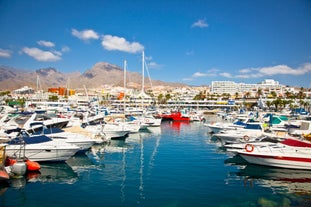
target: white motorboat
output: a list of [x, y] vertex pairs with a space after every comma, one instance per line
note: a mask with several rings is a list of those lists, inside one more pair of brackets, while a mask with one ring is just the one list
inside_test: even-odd
[[279, 144], [265, 145], [258, 146], [250, 144], [246, 144], [243, 150], [236, 151], [238, 154], [249, 163], [254, 164], [269, 166], [275, 167], [295, 169], [302, 169], [311, 170], [311, 147], [299, 146], [295, 146], [293, 145], [291, 146], [284, 144], [277, 143]]
[[207, 127], [209, 133], [218, 133], [222, 131], [229, 130], [235, 130], [240, 129], [245, 127], [249, 119], [245, 117], [246, 118], [239, 118], [235, 120], [235, 121], [231, 123], [232, 122], [217, 122], [207, 123], [203, 124]]
[[54, 140], [50, 138], [45, 135], [29, 135], [22, 131], [22, 135], [18, 136], [10, 141], [6, 147], [6, 154], [11, 157], [15, 157], [19, 154], [24, 153], [25, 156], [33, 161], [65, 161], [69, 158], [76, 154], [80, 149], [80, 147], [66, 142], [62, 140]]
[[[29, 119], [24, 123], [23, 128], [24, 129], [30, 132], [36, 132], [42, 130], [44, 126], [45, 127], [49, 129], [57, 128], [61, 128], [59, 129], [66, 127], [69, 122], [69, 119], [67, 118], [55, 117], [51, 117], [45, 114], [41, 114], [33, 113]], [[37, 123], [43, 123], [43, 125], [41, 125]]]
[[250, 141], [240, 140], [239, 142], [231, 143], [223, 145], [223, 146], [228, 152], [235, 153], [240, 150], [244, 149], [246, 144], [250, 144], [254, 146], [264, 146], [273, 145], [281, 141], [281, 140], [275, 137], [265, 136], [267, 135], [263, 135], [261, 136], [260, 136], [254, 140]]
[[138, 116], [134, 117], [134, 118], [142, 123], [142, 125], [146, 126], [147, 127], [159, 127], [161, 125], [162, 119], [163, 118], [156, 118], [150, 114], [143, 114], [142, 116]]
[[66, 127], [69, 121], [69, 119], [63, 118], [50, 117], [50, 116], [44, 114], [30, 113], [19, 113], [12, 117], [7, 116], [2, 118], [6, 120], [2, 120], [1, 127], [8, 133], [9, 133], [16, 130], [16, 128], [22, 128], [28, 132], [31, 133], [39, 131], [42, 131], [43, 127], [43, 126], [50, 129], [57, 128], [62, 128]]
[[301, 126], [300, 124], [299, 128], [291, 128], [289, 129], [289, 133], [293, 135], [297, 135], [310, 134], [311, 132], [311, 121], [307, 121], [303, 120], [305, 121], [301, 121]]
[[96, 139], [92, 139], [87, 136], [83, 134], [63, 131], [63, 130], [58, 128], [50, 129], [46, 129], [46, 127], [43, 128], [45, 129], [40, 132], [39, 133], [43, 134], [55, 140], [61, 140], [67, 143], [73, 144], [81, 148], [79, 149], [82, 151], [88, 150], [93, 144], [98, 143], [94, 140]]
[[219, 139], [222, 144], [223, 145], [231, 143], [235, 143], [242, 140], [247, 141], [251, 141], [256, 139], [264, 133], [264, 124], [260, 122], [250, 122], [243, 128], [231, 130], [222, 131], [213, 135], [215, 137]]
[[96, 142], [95, 140], [87, 137], [82, 134], [67, 132], [57, 132], [59, 133], [55, 133], [47, 134], [45, 135], [55, 140], [62, 140], [68, 143], [75, 145], [79, 147], [81, 151], [84, 151], [90, 149]]
[[130, 132], [129, 130], [123, 129], [120, 128], [119, 125], [114, 125], [116, 126], [111, 125], [107, 126], [109, 124], [99, 124], [97, 125], [89, 125], [85, 126], [86, 131], [92, 132], [94, 135], [95, 136], [100, 136], [104, 139], [106, 140], [115, 139], [122, 139], [126, 137]]

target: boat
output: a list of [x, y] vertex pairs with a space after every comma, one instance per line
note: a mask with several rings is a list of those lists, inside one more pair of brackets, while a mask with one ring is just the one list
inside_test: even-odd
[[10, 133], [16, 131], [17, 128], [22, 128], [26, 131], [30, 133], [38, 132], [43, 130], [43, 126], [49, 129], [58, 128], [62, 128], [66, 127], [69, 122], [69, 119], [63, 118], [61, 118], [51, 117], [45, 114], [41, 114], [25, 112], [23, 113], [14, 114], [14, 116], [10, 117], [7, 114], [6, 119], [7, 120], [3, 120], [2, 127], [6, 132], [6, 133]]
[[265, 125], [261, 122], [248, 122], [244, 128], [238, 128], [229, 130], [221, 131], [218, 133], [213, 134], [213, 137], [219, 139], [222, 145], [239, 142], [243, 142], [254, 141], [260, 136], [263, 135], [265, 129]]
[[293, 135], [300, 135], [311, 134], [311, 121], [307, 121], [303, 120], [302, 122], [301, 120], [301, 126], [300, 124], [299, 128], [291, 128], [289, 129], [289, 133]]
[[95, 137], [99, 136], [103, 139], [105, 140], [118, 139], [123, 139], [127, 137], [130, 132], [129, 130], [120, 128], [120, 125], [104, 124], [98, 124], [96, 125], [88, 125], [84, 127], [85, 130], [94, 134]]
[[190, 117], [183, 114], [179, 111], [177, 112], [172, 112], [167, 114], [163, 113], [165, 114], [158, 114], [158, 117], [162, 118], [163, 121], [167, 120], [176, 121], [190, 122]]
[[43, 134], [54, 140], [59, 140], [78, 146], [82, 152], [83, 151], [88, 150], [90, 147], [96, 143], [95, 139], [92, 139], [87, 136], [83, 134], [76, 133], [65, 131], [61, 129], [57, 128], [53, 128], [55, 129], [46, 129], [34, 134]]
[[220, 131], [229, 130], [234, 130], [238, 129], [243, 128], [247, 125], [245, 124], [250, 120], [246, 117], [244, 118], [239, 118], [232, 122], [227, 123], [221, 122], [217, 122], [207, 123], [203, 124], [207, 127], [209, 133], [219, 133]]
[[12, 138], [6, 147], [6, 155], [10, 157], [15, 157], [19, 154], [24, 153], [24, 156], [33, 161], [55, 161], [53, 162], [61, 161], [65, 161], [77, 153], [81, 148], [77, 146], [72, 144], [67, 143], [62, 140], [54, 140], [45, 135], [30, 135], [25, 131], [21, 131], [20, 135], [19, 135], [14, 138]]
[[291, 146], [284, 144], [279, 144], [266, 145], [258, 146], [247, 143], [243, 149], [236, 152], [249, 163], [254, 164], [275, 167], [293, 169], [300, 169], [311, 170], [311, 147], [299, 146]]
[[129, 119], [134, 120], [135, 120], [141, 123], [142, 128], [140, 129], [144, 129], [150, 127], [157, 127], [161, 126], [162, 118], [156, 118], [151, 114], [147, 114], [145, 113], [139, 116], [133, 116], [129, 117]]
[[2, 143], [0, 145], [0, 183], [3, 182], [7, 181], [11, 178], [10, 177], [8, 173], [5, 168], [5, 155], [6, 157], [5, 151], [5, 147], [6, 145]]
[[43, 126], [36, 123], [43, 123], [44, 127], [49, 128], [47, 129], [59, 128], [63, 128], [67, 126], [69, 122], [69, 118], [51, 117], [46, 114], [43, 114], [33, 113], [31, 117], [26, 121], [23, 127], [26, 130], [30, 132], [34, 132], [41, 131], [43, 128]]
[[81, 134], [76, 133], [66, 132], [62, 131], [64, 132], [62, 132], [47, 134], [45, 135], [55, 140], [62, 140], [67, 143], [69, 143], [78, 146], [80, 149], [80, 151], [85, 151], [91, 148], [96, 142], [95, 140]]

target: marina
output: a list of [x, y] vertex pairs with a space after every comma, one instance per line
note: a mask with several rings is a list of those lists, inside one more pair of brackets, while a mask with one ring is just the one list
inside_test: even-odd
[[[31, 207], [36, 206], [68, 206], [203, 206], [310, 206], [311, 179], [309, 170], [299, 170], [276, 168], [250, 164], [238, 156], [227, 153], [218, 141], [214, 140], [203, 122], [187, 122], [163, 121], [159, 127], [151, 127], [138, 133], [131, 133], [124, 139], [93, 145], [89, 150], [78, 153], [64, 162], [42, 162], [40, 171], [34, 172], [29, 172], [23, 177], [11, 179], [8, 183], [2, 183], [0, 189], [0, 203], [2, 207], [15, 206]], [[205, 116], [207, 122], [220, 121], [220, 116]]]

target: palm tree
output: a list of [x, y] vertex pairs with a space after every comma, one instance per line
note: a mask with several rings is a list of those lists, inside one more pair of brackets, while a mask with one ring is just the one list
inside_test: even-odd
[[164, 97], [162, 93], [158, 95], [158, 102], [160, 103], [164, 103], [165, 101], [164, 102]]
[[283, 101], [279, 98], [276, 99], [271, 102], [273, 103], [275, 107], [275, 111], [278, 111], [280, 105], [281, 107], [283, 103]]
[[301, 87], [299, 93], [298, 91], [297, 97], [298, 99], [302, 99], [305, 98], [304, 89], [305, 88]]
[[261, 88], [258, 88], [256, 95], [258, 99], [263, 93], [263, 92]]
[[285, 94], [286, 98], [292, 98], [293, 94], [289, 91], [286, 91]]
[[266, 104], [269, 109], [270, 109], [270, 108], [272, 104], [272, 102], [271, 101], [267, 101]]
[[275, 97], [276, 99], [277, 95], [275, 91], [271, 91], [271, 93], [270, 93], [274, 99]]
[[235, 99], [238, 99], [239, 97], [239, 93], [237, 91], [235, 94]]
[[171, 96], [168, 92], [165, 96], [165, 100], [167, 101], [167, 100], [171, 99]]

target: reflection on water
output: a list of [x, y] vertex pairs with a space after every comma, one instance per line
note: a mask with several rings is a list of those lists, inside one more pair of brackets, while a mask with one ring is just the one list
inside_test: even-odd
[[[180, 123], [165, 122], [159, 127], [152, 128], [135, 134], [131, 134], [124, 140], [113, 140], [109, 143], [96, 145], [86, 152], [78, 154], [63, 163], [43, 163], [40, 172], [30, 174], [19, 180], [13, 180], [5, 185], [0, 186], [0, 206], [23, 206], [27, 207], [40, 206], [52, 207], [55, 199], [59, 200], [59, 206], [117, 206], [261, 206], [311, 206], [308, 202], [311, 194], [311, 178], [310, 171], [290, 170], [249, 165], [240, 157], [236, 156], [228, 158], [226, 151], [218, 149], [214, 142], [206, 141], [209, 139], [206, 128], [199, 123]], [[289, 200], [290, 205], [278, 205], [284, 200]], [[42, 193], [43, 188], [48, 191]], [[24, 185], [28, 186], [20, 190]], [[72, 200], [72, 195], [76, 196]]]
[[243, 179], [247, 183], [251, 186], [255, 184], [264, 187], [270, 188], [274, 191], [280, 193], [292, 193], [302, 195], [311, 195], [311, 172], [307, 170], [287, 169], [271, 167], [256, 165], [249, 164], [245, 161], [238, 155], [235, 156], [224, 161], [227, 164], [237, 165], [239, 170], [236, 172], [231, 172], [229, 176], [237, 176]]
[[0, 195], [2, 194], [10, 187], [14, 189], [20, 189], [25, 187], [27, 183], [33, 183], [37, 182], [46, 183], [54, 183], [67, 184], [71, 184], [75, 183], [78, 179], [78, 177], [77, 173], [73, 171], [73, 169], [66, 163], [62, 162], [60, 163], [42, 163], [40, 164], [41, 168], [39, 171], [33, 171], [27, 172], [25, 176], [22, 176], [10, 179], [9, 182], [1, 183], [0, 186]]
[[183, 126], [191, 125], [190, 124], [190, 122], [180, 121], [164, 121], [161, 126], [162, 127], [168, 129], [166, 128], [172, 129], [178, 132], [180, 132]]
[[0, 195], [4, 193], [7, 188], [11, 187], [15, 189], [20, 189], [26, 186], [27, 183], [34, 183], [38, 182], [43, 183], [72, 184], [78, 181], [78, 174], [82, 171], [88, 171], [91, 167], [95, 168], [96, 167], [90, 159], [83, 153], [76, 155], [65, 162], [51, 162], [53, 163], [46, 162], [40, 163], [41, 169], [38, 171], [33, 171], [27, 172], [25, 176], [14, 178], [10, 178], [9, 182], [1, 183], [0, 186]]
[[33, 176], [29, 179], [26, 181], [31, 182], [48, 182], [61, 183], [72, 184], [76, 182], [78, 178], [78, 177], [77, 173], [73, 171], [73, 170], [67, 163], [63, 162], [59, 163], [48, 163], [40, 164], [41, 168], [39, 172], [38, 171], [38, 176]]

